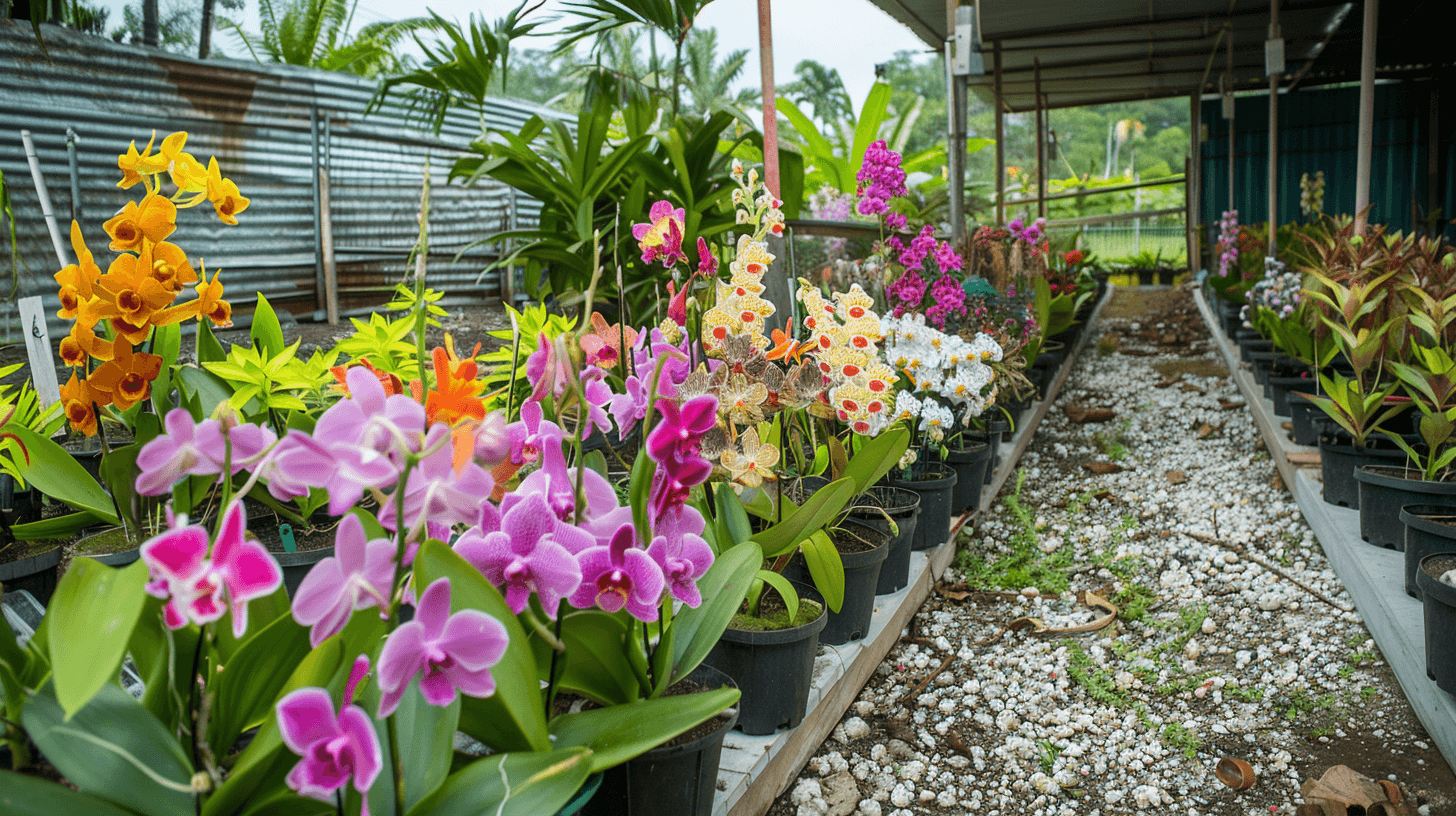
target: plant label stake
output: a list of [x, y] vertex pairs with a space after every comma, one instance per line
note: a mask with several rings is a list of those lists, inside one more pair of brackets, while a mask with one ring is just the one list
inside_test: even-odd
[[290, 524], [282, 523], [278, 529], [280, 538], [285, 552], [296, 552], [296, 542], [294, 534]]
[[32, 296], [19, 299], [17, 303], [34, 384], [42, 409], [54, 404], [60, 400], [59, 388], [41, 296]]

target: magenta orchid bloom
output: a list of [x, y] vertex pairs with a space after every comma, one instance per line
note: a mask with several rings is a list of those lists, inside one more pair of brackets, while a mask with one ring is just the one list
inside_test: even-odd
[[687, 260], [682, 250], [682, 242], [685, 219], [685, 208], [672, 208], [671, 202], [660, 200], [652, 205], [649, 211], [649, 223], [633, 225], [632, 236], [637, 240], [642, 251], [642, 261], [649, 264], [660, 260], [664, 267], [670, 267], [679, 260]]
[[387, 717], [395, 711], [411, 681], [419, 675], [421, 692], [429, 705], [444, 706], [455, 700], [458, 692], [474, 697], [486, 697], [494, 692], [496, 685], [489, 669], [502, 659], [508, 644], [508, 636], [504, 626], [494, 618], [478, 610], [466, 609], [450, 614], [450, 580], [441, 577], [429, 585], [419, 597], [414, 619], [398, 627], [388, 638], [379, 656], [378, 683], [382, 693], [378, 717]]
[[596, 606], [610, 613], [624, 608], [635, 618], [644, 621], [657, 620], [665, 581], [661, 568], [645, 551], [635, 546], [636, 536], [633, 526], [627, 523], [618, 528], [607, 546], [592, 547], [579, 554], [577, 559], [581, 566], [583, 581], [570, 600], [571, 605], [582, 610]]
[[170, 629], [180, 629], [190, 621], [200, 625], [218, 620], [230, 609], [234, 636], [241, 638], [247, 629], [247, 601], [274, 593], [282, 584], [282, 571], [276, 561], [259, 542], [245, 538], [246, 516], [241, 501], [235, 499], [225, 511], [222, 526], [208, 559], [208, 535], [201, 525], [189, 525], [185, 516], [178, 517], [174, 527], [142, 544], [140, 554], [152, 578], [145, 588], [148, 593], [165, 600], [164, 621]]
[[186, 476], [220, 474], [229, 456], [228, 446], [231, 445], [231, 470], [236, 473], [252, 465], [276, 440], [276, 434], [264, 427], [248, 423], [231, 425], [224, 433], [224, 425], [216, 419], [207, 419], [195, 424], [188, 410], [177, 408], [168, 413], [164, 421], [166, 432], [144, 445], [137, 457], [136, 491], [143, 495], [161, 495], [167, 493], [178, 480]]
[[294, 619], [301, 625], [311, 627], [310, 642], [314, 647], [343, 630], [354, 611], [373, 606], [379, 608], [382, 616], [386, 616], [394, 577], [396, 545], [385, 538], [368, 540], [359, 518], [351, 514], [344, 517], [337, 528], [334, 555], [321, 560], [305, 576], [294, 597], [292, 607]]
[[670, 400], [662, 399], [657, 402], [657, 409], [663, 418], [647, 437], [647, 453], [657, 463], [680, 462], [689, 457], [695, 457], [701, 436], [716, 425], [718, 401], [714, 395], [701, 395], [684, 402], [681, 406]]
[[513, 613], [520, 614], [527, 606], [532, 593], [536, 594], [548, 616], [555, 619], [559, 602], [573, 593], [581, 583], [581, 569], [573, 554], [595, 546], [596, 541], [590, 534], [555, 518], [543, 495], [532, 494], [517, 502], [502, 516], [499, 531], [485, 532], [475, 527], [465, 532], [454, 546], [455, 551], [477, 568], [493, 585], [503, 588], [506, 601]]
[[361, 707], [353, 704], [356, 690], [369, 669], [369, 657], [361, 655], [356, 659], [347, 684], [344, 698], [336, 716], [333, 701], [326, 689], [315, 687], [300, 688], [284, 696], [276, 705], [280, 738], [289, 749], [302, 757], [284, 779], [288, 787], [303, 796], [332, 803], [334, 794], [351, 780], [363, 799], [361, 816], [368, 816], [367, 793], [383, 768], [383, 756], [377, 733], [371, 720]]

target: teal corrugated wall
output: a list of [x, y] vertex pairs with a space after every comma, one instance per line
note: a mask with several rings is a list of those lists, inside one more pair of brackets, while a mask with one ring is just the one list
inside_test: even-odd
[[[1359, 87], [1299, 90], [1279, 97], [1279, 198], [1276, 219], [1281, 223], [1299, 220], [1300, 175], [1322, 170], [1325, 176], [1325, 213], [1354, 213]], [[1382, 84], [1376, 86], [1374, 143], [1372, 156], [1371, 221], [1406, 230], [1427, 213], [1430, 99], [1432, 81]], [[1268, 221], [1267, 187], [1268, 123], [1267, 96], [1238, 97], [1235, 112], [1235, 204], [1244, 223]], [[1228, 120], [1223, 119], [1219, 99], [1204, 100], [1201, 117], [1209, 133], [1202, 145], [1202, 210], [1206, 222], [1215, 222], [1228, 207]], [[1447, 220], [1452, 217], [1451, 202], [1456, 201], [1456, 177], [1452, 177], [1456, 145], [1447, 133], [1437, 202]]]

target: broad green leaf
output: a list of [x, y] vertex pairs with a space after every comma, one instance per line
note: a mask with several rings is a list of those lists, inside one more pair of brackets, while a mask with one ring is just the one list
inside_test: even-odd
[[152, 352], [162, 358], [162, 366], [158, 375], [151, 385], [151, 399], [156, 415], [163, 418], [173, 406], [171, 398], [172, 382], [172, 367], [176, 364], [181, 342], [181, 327], [179, 322], [165, 326], [159, 326], [154, 329], [152, 340]]
[[853, 144], [850, 154], [850, 170], [852, 174], [857, 174], [863, 162], [864, 153], [870, 144], [879, 137], [880, 126], [885, 117], [893, 89], [888, 82], [877, 81], [872, 87], [860, 111], [854, 133]]
[[283, 615], [259, 629], [239, 646], [234, 654], [217, 668], [219, 672], [215, 681], [215, 700], [207, 737], [215, 756], [224, 756], [239, 735], [248, 728], [258, 724], [271, 715], [273, 703], [298, 663], [310, 652], [309, 630], [294, 621], [291, 615]]
[[569, 613], [562, 620], [561, 639], [568, 649], [562, 659], [565, 665], [559, 680], [559, 688], [574, 691], [606, 705], [628, 702], [639, 698], [641, 691], [626, 655], [628, 639], [628, 624], [618, 616], [596, 610]]
[[845, 473], [854, 482], [856, 494], [863, 493], [876, 483], [897, 464], [907, 449], [910, 437], [910, 429], [903, 423], [896, 423], [877, 436], [863, 443], [848, 462]]
[[70, 536], [87, 527], [111, 522], [89, 509], [12, 527], [11, 531], [17, 540], [35, 540]]
[[813, 532], [822, 528], [834, 518], [857, 492], [853, 481], [847, 477], [830, 483], [817, 491], [797, 509], [778, 524], [756, 535], [755, 539], [763, 549], [765, 557], [772, 558], [790, 551]]
[[683, 607], [672, 620], [673, 644], [672, 676], [675, 681], [687, 676], [706, 658], [740, 607], [755, 573], [763, 560], [763, 553], [756, 542], [746, 541], [726, 549], [697, 583], [703, 600], [698, 607]]
[[262, 349], [271, 357], [281, 354], [285, 345], [282, 330], [276, 313], [265, 297], [259, 292], [251, 325], [250, 334], [255, 349]]
[[453, 612], [468, 608], [482, 610], [505, 625], [510, 641], [502, 660], [491, 670], [498, 685], [495, 694], [485, 699], [467, 698], [462, 705], [460, 729], [497, 750], [548, 750], [550, 746], [546, 731], [542, 697], [537, 685], [538, 671], [524, 631], [499, 593], [478, 570], [441, 542], [429, 539], [420, 549], [414, 564], [414, 584], [421, 591], [435, 580], [446, 576], [451, 582], [451, 604]]
[[797, 617], [800, 601], [799, 595], [790, 581], [780, 574], [767, 569], [759, 569], [756, 574], [756, 579], [761, 581], [773, 587], [785, 604], [789, 620], [793, 622]]
[[227, 385], [225, 381], [211, 372], [188, 364], [177, 369], [179, 388], [184, 387], [187, 391], [196, 396], [203, 418], [212, 416], [220, 404], [229, 401], [233, 394], [233, 389]]
[[592, 771], [602, 771], [627, 761], [710, 719], [737, 701], [741, 693], [735, 688], [721, 688], [705, 692], [665, 697], [558, 716], [551, 723], [551, 732], [557, 749], [582, 747], [591, 749], [590, 762]]
[[203, 320], [197, 323], [196, 361], [200, 364], [205, 364], [211, 362], [220, 362], [226, 359], [226, 354], [222, 348], [221, 344], [216, 338], [210, 326], [209, 321]]
[[6, 428], [7, 432], [15, 435], [29, 454], [29, 462], [23, 466], [22, 472], [25, 482], [49, 496], [65, 503], [76, 509], [91, 512], [108, 524], [119, 524], [111, 499], [96, 480], [78, 463], [72, 455], [51, 439], [41, 436], [26, 428], [13, 424]]
[[541, 816], [558, 812], [580, 789], [592, 770], [590, 752], [578, 749], [529, 753], [505, 753], [479, 759], [449, 776], [442, 787], [409, 810], [411, 816]]
[[148, 596], [144, 590], [148, 575], [146, 565], [140, 560], [120, 570], [87, 558], [76, 558], [59, 583], [47, 611], [50, 627], [49, 653], [54, 675], [55, 695], [68, 718], [80, 710], [101, 689], [116, 679], [127, 644]]
[[825, 531], [817, 530], [802, 543], [801, 549], [806, 565], [816, 587], [824, 597], [826, 603], [833, 612], [840, 612], [844, 600], [845, 584], [844, 567], [836, 547]]
[[27, 732], [58, 771], [85, 793], [93, 794], [148, 816], [189, 816], [194, 813], [194, 796], [189, 792], [193, 769], [176, 738], [120, 686], [107, 684], [73, 717], [66, 717], [59, 704], [47, 690], [29, 699], [21, 717]]
[[133, 816], [132, 812], [116, 806], [105, 800], [75, 791], [63, 785], [27, 775], [15, 773], [8, 770], [0, 770], [0, 811], [10, 816], [61, 816], [65, 815], [86, 816]]

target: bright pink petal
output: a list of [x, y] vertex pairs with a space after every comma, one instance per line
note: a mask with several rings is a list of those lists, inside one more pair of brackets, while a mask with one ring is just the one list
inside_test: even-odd
[[479, 671], [495, 665], [502, 658], [508, 644], [508, 636], [503, 625], [493, 617], [479, 610], [467, 609], [454, 614], [447, 623], [441, 638], [436, 642], [455, 662], [471, 671]]
[[426, 640], [436, 640], [444, 630], [446, 622], [450, 616], [450, 599], [451, 595], [450, 580], [442, 577], [431, 583], [420, 595], [417, 602], [414, 621], [419, 623], [423, 628], [423, 634]]
[[411, 679], [419, 673], [425, 660], [425, 635], [424, 628], [417, 619], [402, 625], [389, 635], [379, 656], [377, 677], [382, 696], [378, 716], [383, 717], [393, 713]]
[[179, 581], [192, 579], [205, 567], [208, 539], [206, 530], [197, 524], [167, 530], [140, 546], [140, 554], [152, 575]]
[[283, 697], [276, 706], [280, 736], [287, 747], [295, 753], [304, 755], [315, 742], [335, 736], [338, 732], [333, 701], [325, 689], [314, 687], [304, 687], [291, 692]]
[[340, 730], [350, 738], [350, 742], [354, 750], [353, 760], [354, 788], [362, 794], [366, 794], [380, 774], [383, 763], [382, 752], [377, 733], [366, 713], [357, 706], [350, 706], [341, 713], [338, 723]]

